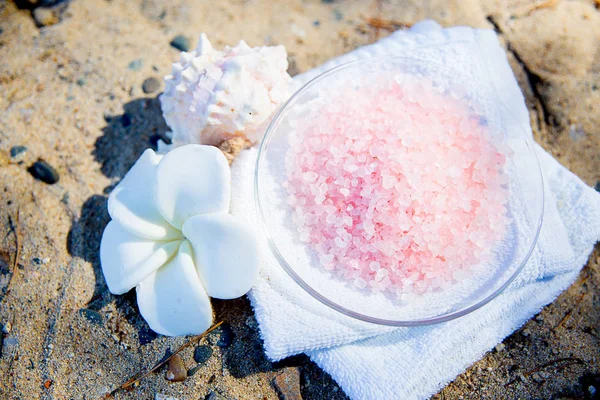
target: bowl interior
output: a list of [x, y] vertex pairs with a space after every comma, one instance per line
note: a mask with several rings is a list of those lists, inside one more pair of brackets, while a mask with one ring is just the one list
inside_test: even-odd
[[[273, 253], [286, 272], [305, 290], [319, 301], [340, 312], [355, 318], [374, 323], [398, 326], [420, 325], [440, 322], [463, 315], [481, 306], [495, 297], [515, 279], [529, 257], [537, 240], [543, 216], [543, 182], [539, 164], [530, 139], [521, 125], [509, 114], [508, 109], [494, 100], [495, 88], [483, 85], [472, 85], [464, 71], [412, 57], [391, 57], [361, 60], [342, 65], [315, 78], [296, 93], [281, 109], [271, 123], [260, 148], [255, 179], [255, 190], [258, 212]], [[490, 257], [481, 265], [473, 266], [473, 272], [455, 280], [443, 289], [407, 296], [357, 287], [333, 272], [325, 268], [312, 246], [300, 240], [297, 225], [292, 217], [294, 208], [288, 204], [289, 190], [286, 185], [290, 153], [307, 138], [304, 127], [307, 122], [330, 104], [350, 101], [365, 90], [384, 90], [392, 84], [402, 85], [405, 95], [414, 94], [425, 110], [429, 105], [427, 99], [423, 100], [422, 84], [448, 99], [467, 108], [472, 116], [481, 122], [506, 157], [503, 173], [508, 177], [506, 210], [507, 224], [500, 238], [490, 245]], [[484, 68], [477, 73], [488, 73]], [[399, 126], [406, 121], [397, 120]]]

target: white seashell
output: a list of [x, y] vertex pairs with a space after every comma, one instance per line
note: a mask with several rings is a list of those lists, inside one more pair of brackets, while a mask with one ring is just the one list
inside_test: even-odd
[[160, 99], [163, 115], [172, 132], [172, 146], [160, 145], [159, 149], [163, 151], [186, 144], [203, 144], [216, 145], [235, 136], [242, 136], [255, 143], [262, 139], [267, 125], [278, 106], [288, 99], [293, 88], [293, 82], [287, 71], [288, 64], [286, 51], [283, 46], [250, 48], [243, 40], [237, 46], [218, 51], [213, 48], [206, 35], [202, 34], [196, 49], [188, 53], [182, 51], [179, 62], [173, 64], [172, 73], [164, 77], [166, 88]]

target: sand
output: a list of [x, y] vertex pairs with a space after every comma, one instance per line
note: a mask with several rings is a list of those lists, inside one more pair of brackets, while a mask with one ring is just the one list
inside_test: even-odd
[[[166, 75], [179, 52], [168, 44], [176, 35], [188, 36], [193, 47], [200, 32], [205, 31], [217, 47], [244, 39], [251, 45], [284, 44], [290, 53], [290, 74], [305, 71], [331, 58], [429, 16], [445, 26], [464, 24], [498, 30], [528, 103], [536, 140], [563, 164], [593, 186], [600, 178], [600, 11], [594, 0], [548, 2], [551, 6], [533, 9], [528, 1], [457, 0], [407, 1], [310, 0], [304, 1], [227, 0], [218, 2], [138, 0], [73, 0], [62, 14], [62, 22], [38, 29], [29, 9], [18, 9], [14, 2], [0, 1], [0, 322], [4, 329], [0, 362], [0, 398], [99, 398], [185, 342], [185, 338], [154, 337], [136, 310], [135, 295], [113, 296], [107, 290], [97, 258], [101, 233], [108, 220], [106, 196], [146, 147], [151, 146], [165, 130], [155, 92], [146, 94], [142, 89], [144, 80]], [[600, 249], [598, 245], [577, 282], [564, 294], [440, 392], [436, 398], [583, 398], [589, 383], [600, 375]], [[216, 319], [226, 321], [228, 327], [204, 340], [214, 351], [208, 361], [182, 383], [167, 382], [164, 368], [145, 378], [131, 391], [116, 392], [115, 398], [158, 398], [162, 395], [183, 399], [201, 399], [213, 392], [227, 399], [276, 399], [279, 395], [273, 382], [292, 382], [286, 398], [292, 398], [299, 373], [301, 395], [306, 399], [343, 399], [342, 389], [304, 355], [273, 364], [266, 359], [248, 300], [244, 298], [227, 302], [215, 301]], [[40, 157], [56, 169], [61, 179], [53, 186], [34, 179], [27, 169]], [[194, 345], [180, 353], [186, 367], [195, 368]], [[11, 158], [12, 147], [27, 146], [27, 151]], [[17, 235], [20, 251], [14, 268]], [[54, 22], [52, 14], [43, 21]]]

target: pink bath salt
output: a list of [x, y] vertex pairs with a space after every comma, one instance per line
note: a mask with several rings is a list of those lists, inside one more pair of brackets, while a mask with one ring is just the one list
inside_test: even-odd
[[429, 84], [413, 80], [402, 84], [387, 82], [383, 87], [355, 88], [328, 93], [328, 101], [312, 107], [294, 126], [294, 143], [286, 157], [288, 204], [292, 209], [292, 219], [298, 231], [298, 238], [312, 249], [323, 267], [342, 279], [352, 282], [356, 287], [389, 292], [398, 295], [440, 290], [472, 274], [476, 265], [483, 265], [490, 260], [492, 246], [503, 238], [507, 223], [508, 179], [504, 172], [506, 157], [497, 147], [487, 125], [459, 100], [443, 93]]

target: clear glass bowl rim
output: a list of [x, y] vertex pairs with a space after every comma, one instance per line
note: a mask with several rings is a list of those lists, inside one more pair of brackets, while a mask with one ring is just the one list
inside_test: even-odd
[[[533, 146], [533, 140], [524, 132], [523, 140], [536, 163], [541, 193], [541, 205], [540, 214], [536, 224], [536, 229], [526, 254], [520, 264], [509, 278], [499, 287], [486, 297], [471, 305], [443, 315], [423, 319], [407, 320], [394, 320], [369, 316], [349, 309], [331, 300], [314, 289], [296, 273], [279, 250], [269, 231], [266, 221], [264, 209], [260, 199], [260, 182], [259, 173], [265, 152], [278, 121], [283, 116], [289, 105], [293, 104], [298, 97], [323, 79], [339, 71], [362, 63], [393, 60], [420, 60], [416, 57], [396, 56], [381, 56], [359, 59], [343, 63], [321, 73], [307, 82], [292, 95], [277, 111], [273, 117], [260, 144], [255, 165], [254, 182], [254, 200], [262, 231], [266, 238], [271, 252], [285, 272], [291, 277], [294, 282], [310, 295], [324, 305], [346, 316], [366, 322], [380, 325], [402, 327], [420, 326], [436, 324], [452, 320], [468, 314], [484, 306], [503, 292], [514, 280], [523, 269], [530, 258], [537, 243], [543, 222], [545, 203], [545, 184], [538, 156]], [[490, 73], [489, 68], [486, 67], [486, 72]]]

